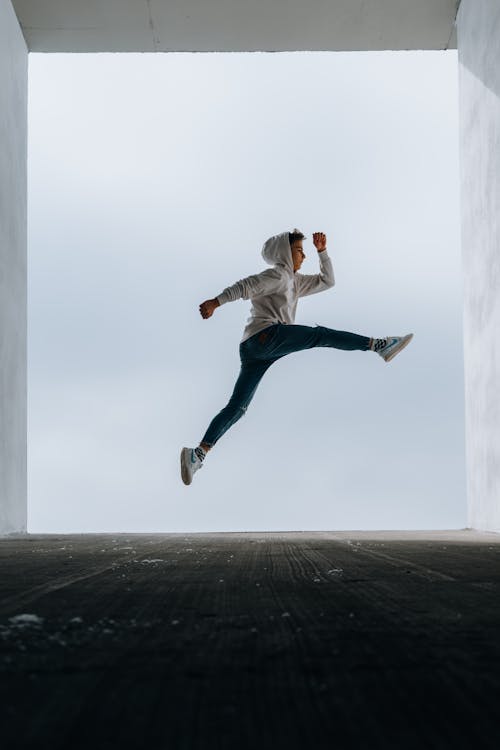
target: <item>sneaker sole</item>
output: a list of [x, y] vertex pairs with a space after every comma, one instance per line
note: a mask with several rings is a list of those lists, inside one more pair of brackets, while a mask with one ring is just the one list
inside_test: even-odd
[[395, 349], [386, 357], [384, 357], [385, 362], [389, 362], [404, 348], [409, 344], [413, 337], [413, 333], [402, 339]]
[[185, 448], [183, 448], [180, 455], [181, 469], [181, 474], [182, 480], [185, 485], [190, 485], [192, 481], [192, 476], [189, 471], [188, 467], [186, 464], [185, 452]]

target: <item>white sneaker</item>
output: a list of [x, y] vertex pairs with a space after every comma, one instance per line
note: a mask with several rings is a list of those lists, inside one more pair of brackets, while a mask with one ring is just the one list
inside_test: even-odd
[[386, 362], [388, 362], [399, 353], [402, 349], [408, 345], [413, 337], [413, 333], [401, 337], [395, 336], [390, 336], [386, 337], [386, 344], [380, 348], [374, 349]]
[[203, 466], [203, 463], [197, 455], [194, 448], [183, 447], [180, 455], [182, 481], [187, 485], [191, 484], [194, 473]]

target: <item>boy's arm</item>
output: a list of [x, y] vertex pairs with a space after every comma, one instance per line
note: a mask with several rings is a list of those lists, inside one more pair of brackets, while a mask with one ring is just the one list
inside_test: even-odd
[[246, 300], [258, 296], [269, 294], [277, 290], [282, 283], [282, 277], [278, 270], [274, 268], [269, 268], [258, 274], [254, 274], [239, 280], [232, 285], [224, 289], [216, 298], [221, 305], [241, 298]]
[[319, 274], [304, 275], [296, 271], [296, 276], [298, 288], [298, 296], [301, 297], [313, 294], [325, 290], [334, 286], [335, 280], [331, 258], [330, 258], [326, 249], [318, 250], [320, 269]]
[[215, 309], [226, 302], [234, 301], [241, 298], [248, 299], [261, 295], [269, 294], [278, 289], [282, 283], [282, 277], [278, 270], [271, 268], [260, 273], [249, 276], [237, 281], [236, 283], [226, 288], [216, 297], [200, 304], [199, 309], [203, 318], [211, 317]]

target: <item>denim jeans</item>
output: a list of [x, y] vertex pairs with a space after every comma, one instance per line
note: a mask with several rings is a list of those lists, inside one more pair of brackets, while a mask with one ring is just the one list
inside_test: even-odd
[[369, 350], [370, 337], [344, 331], [340, 331], [321, 326], [309, 326], [283, 323], [279, 322], [267, 327], [240, 343], [239, 349], [241, 368], [231, 396], [227, 404], [211, 421], [201, 442], [213, 446], [226, 431], [245, 414], [247, 408], [255, 393], [259, 383], [266, 371], [274, 362], [290, 353], [316, 347], [328, 347], [346, 350]]

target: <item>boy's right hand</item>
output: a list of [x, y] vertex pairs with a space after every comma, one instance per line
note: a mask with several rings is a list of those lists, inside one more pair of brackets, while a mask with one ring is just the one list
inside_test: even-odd
[[215, 309], [220, 306], [220, 304], [216, 297], [205, 301], [201, 303], [199, 307], [200, 313], [204, 319], [211, 317]]

